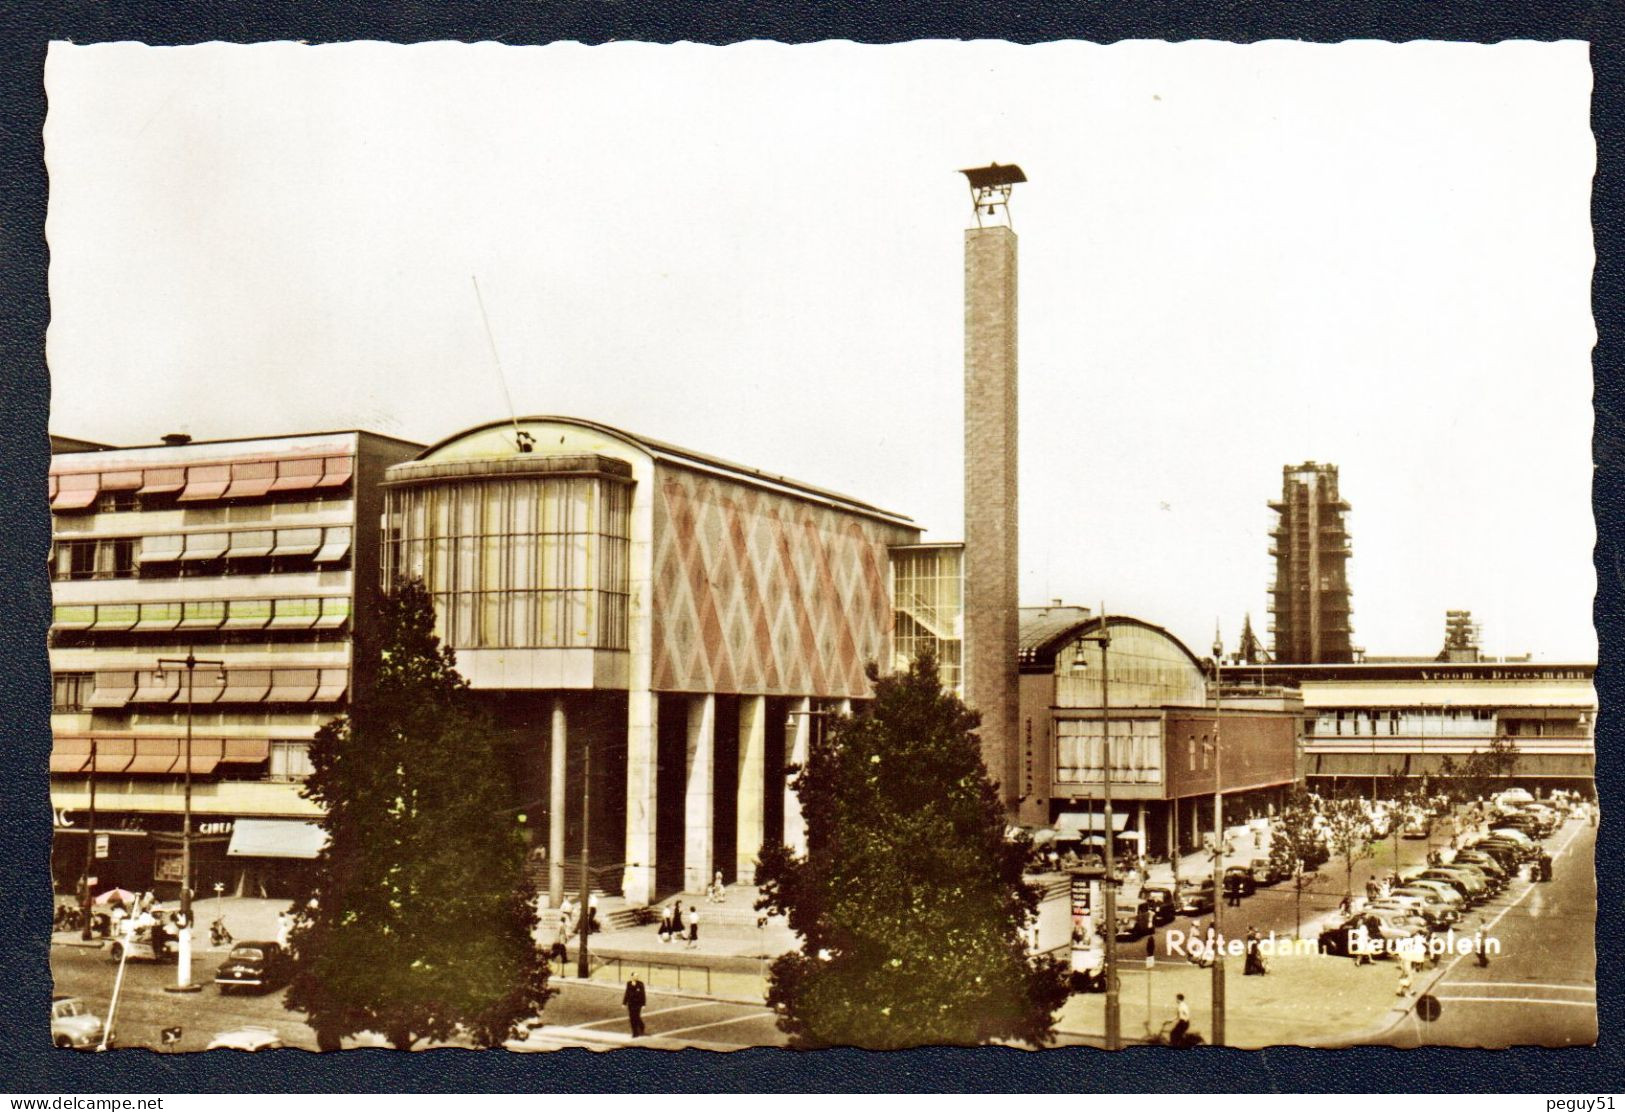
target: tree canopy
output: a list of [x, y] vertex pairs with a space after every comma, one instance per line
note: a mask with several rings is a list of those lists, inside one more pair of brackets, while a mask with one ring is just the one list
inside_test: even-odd
[[1037, 893], [1022, 880], [1031, 845], [1007, 840], [1004, 812], [981, 759], [976, 729], [980, 717], [942, 689], [936, 662], [925, 656], [901, 674], [882, 678], [869, 666], [876, 697], [866, 713], [827, 720], [794, 782], [806, 821], [808, 852], [803, 857], [782, 846], [764, 847], [757, 878], [763, 894], [758, 906], [783, 912], [802, 945], [772, 963], [768, 999], [795, 1046], [848, 1045], [882, 1050], [924, 1044], [979, 1044], [998, 1039], [1041, 1045], [1053, 1039], [1053, 1015], [1067, 996], [1058, 963], [1027, 955], [1021, 931], [1036, 911]]
[[532, 938], [536, 920], [501, 733], [471, 702], [466, 681], [456, 672], [454, 654], [434, 636], [432, 603], [421, 583], [413, 580], [383, 601], [377, 652], [357, 665], [375, 669], [371, 682], [360, 686], [350, 709], [321, 728], [310, 751], [313, 769], [303, 793], [323, 808], [328, 841], [316, 860], [310, 899], [299, 912], [290, 938], [298, 960], [286, 1007], [304, 1012], [325, 1048], [337, 1048], [341, 1036], [377, 1030], [399, 1048], [463, 1033], [482, 1046], [499, 1045], [541, 1008], [548, 994], [546, 966]]

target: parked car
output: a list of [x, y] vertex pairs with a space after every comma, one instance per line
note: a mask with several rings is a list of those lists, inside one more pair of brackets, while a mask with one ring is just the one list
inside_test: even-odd
[[1488, 889], [1481, 877], [1472, 877], [1462, 870], [1435, 866], [1427, 869], [1416, 875], [1414, 879], [1437, 880], [1451, 885], [1457, 889], [1469, 905], [1476, 906], [1489, 896]]
[[251, 989], [262, 992], [269, 991], [284, 984], [290, 972], [287, 955], [275, 941], [242, 941], [236, 943], [216, 972], [215, 982], [222, 994], [235, 989]]
[[1422, 889], [1431, 892], [1448, 906], [1460, 913], [1466, 910], [1467, 904], [1463, 894], [1454, 886], [1441, 880], [1414, 877], [1405, 881], [1399, 890]]
[[1381, 958], [1391, 956], [1383, 946], [1385, 938], [1404, 936], [1387, 927], [1378, 916], [1368, 913], [1362, 913], [1350, 917], [1341, 923], [1325, 928], [1318, 937], [1319, 952], [1338, 956], [1353, 957], [1352, 945], [1357, 933], [1363, 929], [1368, 945], [1372, 947], [1371, 958]]
[[1215, 904], [1214, 885], [1212, 879], [1205, 879], [1199, 882], [1189, 881], [1180, 883], [1178, 891], [1178, 912], [1187, 915], [1198, 915], [1213, 911]]
[[1132, 940], [1142, 937], [1153, 929], [1155, 909], [1143, 902], [1128, 900], [1118, 901], [1116, 908], [1117, 925], [1116, 930], [1116, 938], [1120, 940]]
[[1250, 872], [1256, 886], [1270, 886], [1288, 878], [1276, 871], [1267, 858], [1258, 858], [1251, 861]]
[[1140, 899], [1152, 909], [1153, 924], [1160, 926], [1171, 922], [1177, 914], [1177, 899], [1174, 891], [1171, 887], [1150, 886], [1140, 888]]
[[205, 1050], [225, 1049], [245, 1051], [255, 1051], [282, 1048], [284, 1045], [278, 1032], [267, 1027], [248, 1025], [233, 1030], [217, 1033], [206, 1046]]
[[80, 998], [67, 995], [54, 995], [51, 1004], [51, 1034], [53, 1045], [59, 1048], [88, 1049], [100, 1045], [104, 1027], [102, 1018], [92, 1014]]
[[1243, 897], [1251, 896], [1256, 890], [1257, 885], [1253, 878], [1250, 868], [1239, 866], [1231, 866], [1225, 869], [1223, 878], [1226, 895], [1237, 892]]
[[1398, 898], [1414, 900], [1419, 903], [1423, 916], [1438, 928], [1447, 927], [1460, 919], [1460, 909], [1443, 899], [1436, 890], [1420, 886], [1402, 886], [1392, 892], [1389, 898]]

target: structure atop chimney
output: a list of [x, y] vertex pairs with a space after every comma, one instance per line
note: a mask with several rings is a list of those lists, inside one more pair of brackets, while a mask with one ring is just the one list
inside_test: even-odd
[[980, 735], [984, 763], [1008, 807], [1015, 805], [1020, 782], [1018, 662], [1019, 644], [1018, 559], [1017, 240], [1009, 221], [1008, 201], [1014, 185], [1027, 180], [1018, 166], [996, 164], [963, 171], [970, 185], [976, 225], [965, 231], [964, 511], [965, 515], [963, 685], [966, 702], [981, 715]]

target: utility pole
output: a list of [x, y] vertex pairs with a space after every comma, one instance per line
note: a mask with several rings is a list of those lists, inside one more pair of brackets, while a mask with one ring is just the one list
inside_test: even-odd
[[220, 682], [224, 681], [225, 660], [199, 660], [189, 647], [186, 658], [159, 658], [156, 677], [162, 679], [166, 666], [180, 666], [186, 669], [186, 711], [184, 790], [182, 848], [182, 878], [180, 892], [180, 922], [177, 939], [178, 945], [177, 982], [166, 991], [185, 992], [201, 991], [201, 987], [191, 981], [191, 947], [193, 920], [192, 897], [192, 826], [191, 822], [194, 700], [195, 669], [200, 663], [218, 668]]
[[81, 885], [81, 896], [83, 921], [81, 935], [82, 941], [90, 941], [93, 935], [92, 925], [93, 911], [92, 877], [95, 866], [95, 850], [97, 838], [96, 821], [96, 769], [98, 749], [98, 739], [92, 734], [90, 746], [89, 783], [89, 815], [84, 868]]
[[[1078, 643], [1093, 642], [1101, 647], [1102, 792], [1104, 812], [1104, 876], [1102, 880], [1104, 920], [1104, 971], [1106, 979], [1105, 1022], [1105, 1050], [1121, 1049], [1120, 989], [1116, 947], [1116, 904], [1114, 850], [1114, 825], [1111, 796], [1111, 756], [1109, 688], [1109, 652], [1110, 638], [1107, 632], [1107, 614], [1101, 603], [1098, 634], [1079, 636]], [[1080, 647], [1074, 659], [1074, 671], [1081, 671], [1087, 667]]]
[[1215, 705], [1214, 734], [1214, 821], [1215, 833], [1214, 856], [1214, 924], [1215, 950], [1212, 968], [1212, 1046], [1225, 1045], [1225, 1009], [1224, 946], [1223, 941], [1221, 907], [1224, 901], [1224, 836], [1221, 720], [1222, 716], [1222, 680], [1221, 663], [1222, 645], [1216, 640], [1214, 647], [1214, 683]]

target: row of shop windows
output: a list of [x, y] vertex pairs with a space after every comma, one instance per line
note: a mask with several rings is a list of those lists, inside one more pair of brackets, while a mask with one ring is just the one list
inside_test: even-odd
[[1314, 736], [1401, 736], [1424, 735], [1428, 733], [1474, 735], [1486, 732], [1486, 724], [1495, 722], [1496, 710], [1483, 708], [1447, 708], [1427, 710], [1403, 710], [1399, 709], [1323, 712], [1307, 723], [1307, 732]]
[[51, 556], [52, 579], [60, 581], [140, 578], [150, 579], [341, 570], [349, 566], [352, 532], [349, 526], [337, 526], [170, 534], [138, 537], [57, 540]]
[[351, 599], [346, 595], [316, 597], [268, 598], [127, 603], [72, 603], [53, 606], [53, 629], [63, 631], [169, 632], [179, 629], [204, 631], [311, 630], [340, 630], [351, 616]]

